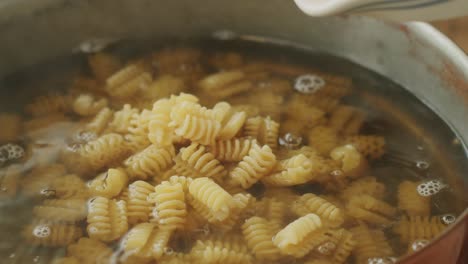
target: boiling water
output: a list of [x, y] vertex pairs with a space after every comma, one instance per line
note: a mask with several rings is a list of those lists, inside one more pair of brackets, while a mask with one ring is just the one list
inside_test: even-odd
[[[463, 147], [448, 126], [432, 111], [413, 96], [391, 81], [347, 61], [328, 55], [311, 53], [289, 47], [232, 40], [228, 41], [193, 41], [190, 46], [200, 48], [206, 55], [218, 52], [238, 52], [249, 60], [269, 61], [281, 65], [291, 64], [317, 68], [324, 72], [353, 79], [352, 93], [342, 98], [342, 103], [358, 107], [368, 115], [361, 130], [361, 134], [375, 134], [384, 136], [387, 144], [386, 154], [380, 159], [371, 162], [372, 175], [385, 185], [387, 193], [386, 201], [393, 205], [397, 204], [396, 197], [398, 184], [404, 179], [423, 182], [417, 189], [420, 195], [432, 197], [432, 215], [440, 215], [442, 221], [448, 225], [467, 207], [467, 200], [463, 195], [466, 185], [458, 180], [468, 168]], [[0, 206], [0, 255], [3, 263], [50, 263], [55, 256], [65, 255], [65, 248], [32, 247], [23, 241], [20, 234], [24, 226], [34, 218], [32, 208], [50, 195], [49, 190], [44, 190], [44, 198], [30, 198], [22, 194], [20, 186], [28, 173], [39, 164], [53, 163], [64, 149], [68, 147], [67, 142], [78, 125], [76, 116], [71, 115], [66, 122], [59, 122], [47, 128], [36, 130], [32, 133], [26, 131], [14, 142], [6, 142], [0, 149], [0, 178], [8, 168], [17, 170], [17, 184], [10, 185], [2, 183], [2, 192], [7, 194], [16, 192], [7, 188], [17, 188], [16, 195], [1, 195]], [[46, 64], [6, 77], [1, 84], [0, 112], [22, 112], [23, 106], [35, 96], [55, 90], [62, 90], [70, 85], [70, 81], [77, 74], [89, 74], [86, 64], [85, 56], [76, 55], [66, 58], [61, 58]], [[290, 82], [296, 84], [290, 94], [312, 94], [323, 85], [322, 80], [315, 75], [302, 75], [295, 78], [280, 76], [273, 77], [289, 78]], [[140, 45], [133, 43], [120, 43], [108, 50], [127, 61], [160, 47], [146, 44]], [[395, 257], [369, 259], [369, 263], [392, 263], [395, 258], [406, 253], [408, 247], [399, 242], [399, 238], [391, 232], [391, 228], [385, 227], [384, 231], [395, 252]], [[307, 143], [306, 136], [282, 130], [279, 140], [280, 149], [295, 149]], [[327, 193], [317, 184], [303, 184], [293, 188], [298, 193], [313, 192], [317, 194]], [[47, 236], [50, 232], [47, 226], [36, 226], [33, 232], [37, 237]], [[421, 238], [411, 245], [414, 251], [419, 250], [430, 242]], [[325, 255], [337, 245], [324, 243], [317, 250]], [[215, 72], [215, 68], [205, 61], [201, 63], [207, 73]], [[256, 186], [251, 192], [260, 196], [264, 189], [260, 186]], [[198, 231], [206, 235], [211, 232], [209, 226], [205, 226]], [[118, 252], [118, 242], [108, 244]], [[22, 115], [25, 120], [30, 119], [28, 115]], [[85, 230], [86, 222], [80, 222]], [[285, 120], [277, 120], [280, 124]]]

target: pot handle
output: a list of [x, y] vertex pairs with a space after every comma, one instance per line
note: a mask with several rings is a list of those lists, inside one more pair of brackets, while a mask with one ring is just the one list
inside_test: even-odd
[[449, 1], [445, 0], [390, 0], [295, 0], [296, 5], [303, 11], [310, 16], [325, 16], [343, 14], [354, 14], [372, 16], [394, 21], [410, 21], [414, 20], [425, 21], [437, 20], [466, 15], [468, 15], [468, 0], [453, 0]]

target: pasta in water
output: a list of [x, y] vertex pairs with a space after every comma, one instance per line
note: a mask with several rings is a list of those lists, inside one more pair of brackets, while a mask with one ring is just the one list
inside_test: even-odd
[[393, 159], [393, 141], [379, 134], [381, 127], [372, 127], [374, 118], [354, 103], [355, 96], [351, 97], [355, 85], [350, 78], [322, 72], [306, 65], [279, 63], [232, 51], [223, 52], [181, 47], [160, 50], [147, 57], [138, 57], [125, 53], [126, 58], [103, 52], [88, 55], [87, 69], [73, 78], [68, 91], [34, 97], [24, 108], [25, 115], [0, 111], [0, 193], [2, 210], [16, 210], [18, 204], [10, 201], [27, 201], [27, 216], [18, 219], [24, 244], [58, 253], [50, 263], [62, 264], [153, 263], [198, 263], [227, 264], [264, 263], [355, 264], [386, 263], [405, 251], [414, 252], [416, 246], [428, 243], [454, 221], [455, 217], [433, 206], [433, 198], [420, 193], [421, 188], [429, 188], [420, 171], [417, 178], [398, 175], [390, 177], [381, 172], [386, 159]]

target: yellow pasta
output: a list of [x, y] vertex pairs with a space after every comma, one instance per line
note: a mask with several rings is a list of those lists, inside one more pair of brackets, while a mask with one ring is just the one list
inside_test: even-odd
[[6, 113], [2, 112], [1, 114], [0, 112], [0, 126], [1, 124], [2, 128], [0, 131], [0, 144], [16, 141], [18, 137], [18, 135], [20, 135], [22, 131], [22, 119], [19, 115], [11, 113]]
[[251, 148], [256, 142], [255, 140], [248, 138], [234, 138], [229, 140], [220, 140], [216, 141], [214, 145], [210, 146], [210, 151], [214, 156], [218, 160], [226, 162], [238, 162], [242, 160], [246, 156], [247, 156]]
[[361, 264], [368, 264], [368, 260], [372, 258], [378, 258], [391, 257], [394, 253], [387, 241], [387, 239], [384, 234], [381, 230], [373, 230], [365, 225], [359, 224], [361, 225], [351, 228], [350, 230], [356, 243], [353, 253], [356, 259], [356, 263]]
[[119, 201], [113, 200], [103, 197], [95, 197], [88, 203], [87, 232], [90, 238], [107, 242], [108, 241], [113, 241], [119, 239], [128, 230], [127, 213], [128, 215], [125, 201]]
[[308, 242], [314, 238], [314, 234], [317, 234], [322, 228], [322, 223], [320, 219], [321, 218], [314, 214], [308, 214], [297, 219], [289, 224], [277, 233], [273, 238], [273, 242], [279, 249], [282, 254], [291, 255], [297, 257], [301, 257], [305, 255], [309, 251], [313, 248], [312, 244], [310, 247]]
[[72, 224], [56, 223], [42, 221], [38, 222], [35, 222], [25, 227], [21, 234], [27, 243], [37, 246], [56, 247], [65, 246], [73, 242], [82, 236], [82, 230], [77, 226]]
[[175, 148], [171, 145], [164, 147], [158, 147], [155, 145], [150, 145], [150, 146], [126, 159], [123, 163], [128, 174], [130, 178], [146, 179], [151, 176], [153, 176], [161, 173], [172, 165], [175, 154]]
[[73, 111], [77, 114], [81, 116], [90, 116], [95, 115], [101, 110], [105, 107], [107, 107], [108, 103], [107, 99], [103, 98], [98, 99], [93, 96], [94, 95], [86, 94], [82, 94], [80, 95], [74, 99], [72, 107], [73, 107]]
[[430, 240], [434, 238], [442, 232], [446, 227], [442, 222], [439, 216], [409, 216], [408, 218], [404, 217], [393, 227], [393, 231], [400, 236], [400, 240], [404, 242], [404, 243], [408, 243], [415, 240], [422, 239]]
[[37, 97], [29, 104], [25, 107], [25, 112], [33, 116], [44, 116], [53, 113], [68, 112], [71, 108], [71, 103], [72, 99], [68, 96], [64, 95], [46, 95]]
[[255, 254], [256, 258], [261, 260], [264, 259], [273, 261], [280, 258], [280, 253], [278, 248], [273, 244], [272, 239], [275, 234], [275, 230], [271, 228], [269, 223], [267, 219], [259, 217], [251, 217], [245, 221], [245, 222], [242, 226], [242, 231], [245, 239], [250, 250]]
[[345, 263], [349, 256], [351, 254], [355, 247], [357, 242], [350, 231], [343, 229], [341, 229], [337, 232], [339, 232], [339, 239], [332, 257], [333, 261], [333, 263]]
[[153, 253], [152, 252], [152, 244], [156, 229], [154, 224], [148, 223], [140, 223], [129, 230], [122, 242], [123, 247], [125, 251], [128, 254], [134, 255], [138, 257], [145, 258], [151, 258]]
[[286, 113], [291, 120], [295, 120], [301, 123], [308, 128], [311, 128], [317, 125], [325, 122], [325, 112], [322, 110], [310, 105], [303, 101], [290, 101], [285, 108]]
[[92, 194], [98, 196], [102, 196], [108, 198], [112, 198], [117, 196], [126, 186], [128, 181], [128, 177], [126, 173], [123, 169], [115, 169], [111, 168], [106, 173], [102, 173], [97, 176], [87, 184]]
[[102, 109], [101, 109], [91, 121], [92, 122], [88, 123], [85, 127], [85, 130], [88, 131], [95, 133], [96, 135], [100, 135], [105, 129], [107, 127], [113, 116], [113, 111], [106, 107]]
[[232, 235], [227, 238], [213, 238], [205, 240], [197, 240], [193, 248], [192, 249], [191, 253], [196, 263], [209, 263], [213, 264], [217, 263], [236, 264], [245, 264], [252, 263], [252, 257], [249, 252], [245, 244], [239, 239], [236, 236]]
[[129, 104], [125, 104], [120, 110], [114, 113], [112, 121], [108, 123], [108, 129], [112, 132], [123, 134], [124, 134], [128, 133], [128, 129], [130, 126], [130, 120], [131, 122], [133, 116], [138, 114], [138, 110], [130, 105]]
[[48, 197], [48, 195], [55, 195], [56, 191], [51, 189], [51, 185], [54, 179], [66, 174], [66, 169], [63, 165], [59, 164], [50, 164], [52, 165], [38, 167], [33, 169], [30, 173], [25, 176], [20, 183], [21, 187], [21, 193], [27, 197], [39, 197], [43, 196]]
[[110, 248], [105, 244], [99, 241], [83, 237], [79, 239], [76, 243], [72, 244], [67, 247], [67, 254], [75, 259], [79, 260], [79, 263], [86, 263], [105, 264], [109, 262], [111, 258], [112, 252], [111, 248]]
[[234, 229], [239, 227], [239, 224], [246, 216], [248, 214], [246, 210], [253, 204], [254, 198], [249, 194], [242, 193], [238, 193], [233, 195], [234, 202], [229, 217], [220, 222], [216, 220], [211, 222], [214, 228], [215, 232], [218, 231], [226, 232]]
[[151, 144], [150, 140], [148, 138], [149, 128], [149, 124], [154, 116], [154, 115], [151, 111], [144, 109], [140, 114], [134, 114], [130, 120], [130, 125], [128, 128], [128, 134], [124, 136], [127, 142], [128, 140], [128, 144], [133, 151], [137, 151], [143, 149]]
[[184, 188], [182, 184], [177, 182], [173, 183], [165, 181], [155, 187], [154, 192], [150, 195], [150, 199], [155, 205], [155, 209], [156, 211], [153, 215], [152, 221], [159, 223], [159, 228], [168, 229], [183, 229], [186, 220], [187, 210], [185, 201], [185, 197]]
[[90, 194], [86, 187], [85, 183], [81, 178], [74, 174], [68, 174], [61, 177], [57, 177], [51, 180], [50, 184], [42, 191], [43, 195], [48, 196], [51, 192], [53, 196], [63, 199], [87, 199]]
[[118, 58], [110, 54], [105, 53], [99, 52], [88, 56], [88, 64], [94, 76], [100, 81], [104, 81], [114, 73], [118, 71], [121, 66], [121, 64]]
[[270, 175], [262, 178], [262, 182], [268, 185], [277, 186], [290, 186], [302, 184], [307, 182], [311, 180], [315, 175], [311, 173], [312, 171], [312, 164], [310, 160], [303, 154], [299, 154], [290, 158], [286, 160], [280, 161], [277, 167], [274, 172]]
[[245, 92], [251, 89], [253, 85], [246, 77], [244, 73], [240, 71], [227, 71], [210, 75], [199, 81], [198, 86], [205, 92], [219, 99], [225, 98], [233, 95]]
[[154, 186], [144, 181], [136, 181], [128, 186], [128, 191], [126, 199], [127, 216], [129, 224], [134, 224], [148, 221], [152, 207], [152, 203], [148, 199], [150, 195], [154, 190]]
[[336, 147], [339, 143], [339, 139], [336, 133], [333, 128], [324, 126], [317, 126], [310, 130], [310, 132], [308, 135], [308, 141], [310, 146], [317, 150], [320, 154], [327, 157], [331, 150]]
[[251, 148], [248, 155], [244, 157], [237, 167], [232, 170], [229, 175], [231, 179], [231, 182], [235, 185], [240, 185], [245, 189], [251, 186], [267, 174], [272, 170], [276, 163], [276, 158], [272, 151], [270, 147], [266, 145], [261, 147], [255, 143]]
[[346, 206], [347, 211], [349, 215], [357, 219], [373, 224], [378, 224], [387, 225], [391, 223], [391, 217], [395, 216], [397, 210], [392, 206], [385, 202], [377, 199], [369, 195], [362, 194], [353, 197], [349, 200]]
[[365, 194], [372, 196], [378, 199], [382, 199], [385, 194], [385, 187], [382, 183], [378, 182], [375, 177], [363, 177], [351, 183], [347, 188], [343, 190], [341, 194], [341, 198], [346, 201], [349, 201], [352, 197]]
[[201, 177], [209, 177], [217, 180], [220, 179], [226, 175], [226, 171], [220, 162], [216, 159], [212, 153], [208, 152], [205, 146], [203, 146], [197, 143], [192, 143], [190, 146], [180, 149], [180, 152], [176, 159], [176, 164], [175, 169], [177, 173], [194, 178]]
[[216, 53], [208, 59], [209, 63], [213, 65], [215, 67], [223, 70], [237, 68], [243, 65], [244, 61], [242, 55], [236, 52], [220, 52]]
[[130, 96], [135, 95], [138, 91], [147, 87], [151, 83], [152, 79], [151, 74], [145, 72], [143, 68], [139, 65], [129, 65], [110, 76], [106, 80], [106, 90], [109, 95], [116, 98], [120, 99], [124, 99]]
[[128, 147], [122, 136], [118, 134], [111, 133], [102, 136], [81, 146], [78, 151], [79, 155], [94, 169], [97, 170], [104, 167], [114, 163], [122, 160], [126, 155], [128, 151]]
[[358, 110], [354, 107], [345, 105], [340, 105], [332, 112], [331, 113], [329, 122], [329, 126], [339, 133], [343, 132], [349, 122], [353, 122], [351, 121], [356, 117], [354, 116], [359, 114]]
[[49, 199], [51, 200], [46, 200], [40, 205], [35, 206], [33, 209], [34, 214], [37, 218], [49, 221], [56, 222], [76, 222], [85, 219], [87, 215], [87, 207], [86, 200], [82, 199]]
[[417, 188], [421, 182], [414, 182], [405, 180], [401, 182], [398, 187], [398, 191], [397, 195], [398, 201], [398, 208], [405, 211], [408, 216], [429, 216], [431, 211], [431, 196], [423, 196], [418, 193]]
[[210, 179], [205, 177], [201, 177], [193, 180], [189, 187], [190, 194], [193, 198], [201, 203], [209, 209], [214, 217], [220, 221], [221, 221], [227, 218], [231, 212], [231, 208], [234, 206], [235, 202], [232, 196], [228, 193], [221, 187]]
[[351, 136], [344, 139], [347, 144], [351, 144], [361, 153], [365, 156], [370, 159], [377, 159], [381, 157], [385, 154], [385, 141], [384, 137], [372, 135], [359, 135], [355, 136]]
[[308, 193], [303, 195], [292, 205], [292, 209], [297, 215], [302, 216], [313, 213], [319, 216], [326, 226], [337, 227], [343, 224], [344, 220], [344, 213], [336, 206], [324, 199], [312, 193]]
[[241, 130], [246, 120], [247, 116], [245, 112], [240, 112], [234, 111], [229, 103], [221, 102], [216, 104], [213, 108], [213, 112], [214, 112], [217, 118], [221, 123], [221, 129], [217, 137], [218, 140], [227, 140], [232, 138], [238, 134]]
[[271, 149], [277, 149], [278, 142], [277, 144], [279, 132], [279, 124], [273, 120], [269, 117], [265, 118], [259, 117], [253, 117], [255, 118], [250, 118], [246, 120], [244, 127], [244, 135], [255, 138], [260, 144], [264, 145], [268, 145]]
[[340, 161], [341, 165], [341, 170], [343, 174], [347, 177], [356, 178], [362, 176], [368, 168], [368, 164], [366, 160], [362, 154], [357, 151], [353, 145], [347, 144], [349, 145], [340, 146], [335, 148], [331, 150], [330, 155], [331, 158], [336, 161]]

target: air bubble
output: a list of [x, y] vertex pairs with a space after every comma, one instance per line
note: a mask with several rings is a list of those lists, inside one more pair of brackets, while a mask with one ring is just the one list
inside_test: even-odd
[[164, 249], [164, 253], [168, 255], [172, 255], [174, 252], [174, 250], [173, 249], [169, 247], [165, 247]]
[[296, 149], [301, 146], [303, 140], [302, 137], [295, 135], [291, 133], [286, 133], [283, 137], [279, 138], [279, 143], [280, 145], [285, 147], [288, 149]]
[[417, 191], [421, 196], [425, 196], [425, 197], [434, 195], [436, 194], [446, 187], [448, 186], [439, 180], [431, 180], [426, 182], [425, 182], [418, 185], [417, 187]]
[[430, 163], [429, 163], [425, 161], [417, 161], [416, 164], [416, 168], [418, 168], [420, 170], [426, 170], [430, 167]]
[[112, 43], [116, 41], [115, 39], [105, 38], [95, 38], [97, 39], [92, 39], [84, 41], [78, 45], [79, 46], [72, 51], [78, 52], [89, 53], [93, 53], [98, 52], [102, 50]]
[[322, 88], [326, 83], [325, 82], [321, 77], [315, 75], [309, 74], [305, 74], [307, 75], [302, 75], [296, 78], [294, 85], [294, 89], [304, 94], [312, 94], [316, 92]]
[[414, 251], [418, 251], [420, 250], [429, 244], [429, 240], [422, 239], [420, 240], [415, 240], [411, 245], [411, 249]]
[[234, 32], [230, 30], [217, 30], [212, 33], [212, 37], [215, 39], [220, 40], [224, 40], [224, 41], [228, 40], [232, 40], [238, 37], [238, 35]]
[[446, 225], [449, 225], [455, 222], [456, 220], [456, 216], [452, 214], [445, 214], [440, 217], [442, 223]]
[[321, 254], [325, 255], [329, 255], [333, 253], [336, 248], [336, 244], [332, 242], [329, 241], [321, 245], [317, 248], [317, 251]]
[[10, 144], [10, 143], [0, 147], [0, 163], [7, 162], [5, 161], [11, 160], [18, 159], [24, 156], [24, 151], [23, 147], [20, 146], [15, 144]]
[[40, 258], [40, 256], [36, 256], [33, 258], [33, 262], [35, 263], [39, 262]]
[[381, 258], [378, 257], [374, 258], [369, 258], [368, 260], [368, 264], [392, 264], [397, 262], [397, 258], [393, 257], [383, 257]]
[[51, 232], [51, 230], [49, 226], [47, 225], [39, 225], [35, 227], [33, 231], [33, 235], [40, 238], [44, 238], [50, 236]]

